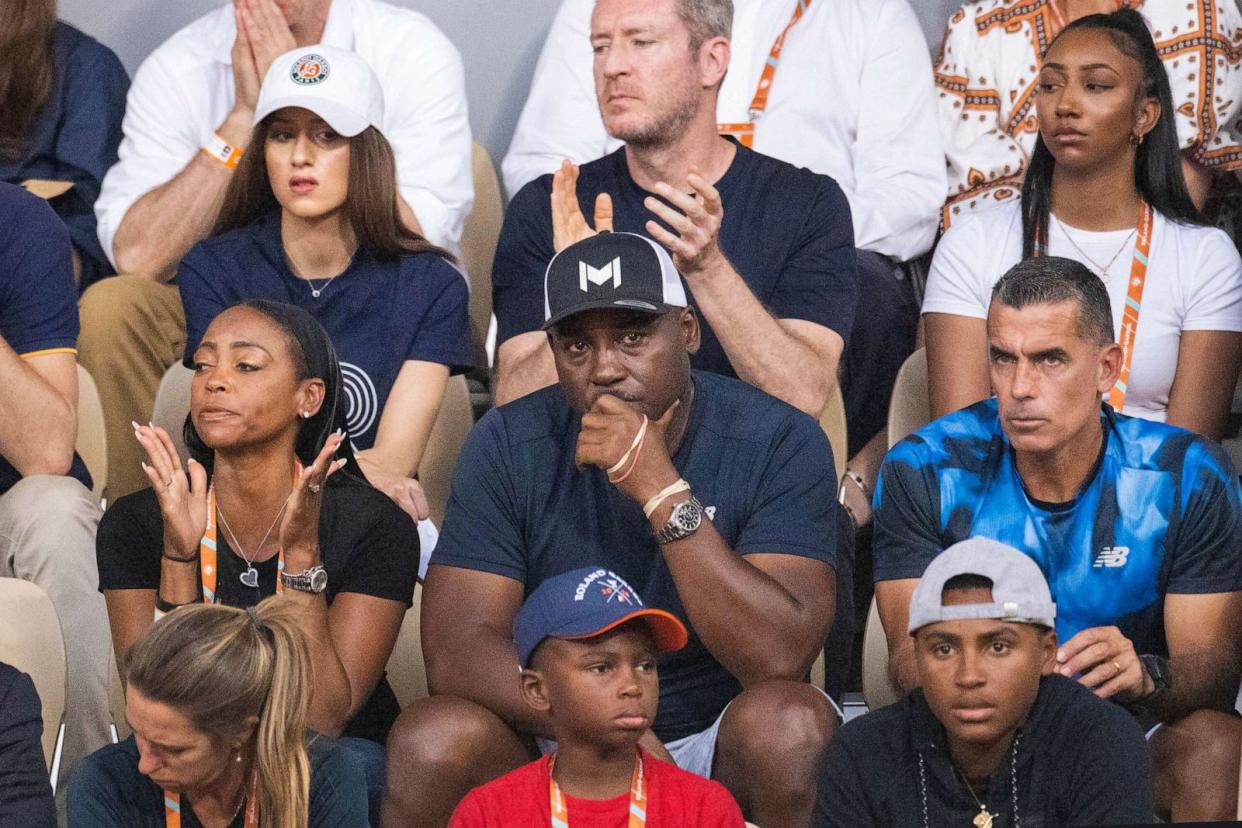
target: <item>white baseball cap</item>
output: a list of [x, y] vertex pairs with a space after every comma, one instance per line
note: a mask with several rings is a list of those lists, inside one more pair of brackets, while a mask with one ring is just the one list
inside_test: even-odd
[[315, 113], [342, 136], [353, 137], [372, 125], [382, 131], [384, 109], [383, 94], [378, 78], [368, 64], [354, 52], [318, 43], [286, 52], [274, 60], [263, 81], [255, 114], [255, 125], [275, 111], [288, 107], [299, 107]]
[[[993, 619], [1055, 628], [1056, 608], [1046, 579], [1038, 564], [1029, 556], [1010, 546], [988, 538], [977, 536], [956, 543], [941, 552], [927, 567], [911, 597], [907, 631], [912, 635], [923, 626], [943, 621], [970, 619]], [[981, 576], [992, 581], [992, 603], [943, 606], [942, 595], [945, 584], [953, 578], [965, 574]]]

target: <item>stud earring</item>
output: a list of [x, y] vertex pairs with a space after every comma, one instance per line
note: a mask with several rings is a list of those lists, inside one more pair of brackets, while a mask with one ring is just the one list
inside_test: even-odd
[[311, 412], [305, 410], [301, 412], [301, 417], [304, 419], [309, 419], [311, 416]]

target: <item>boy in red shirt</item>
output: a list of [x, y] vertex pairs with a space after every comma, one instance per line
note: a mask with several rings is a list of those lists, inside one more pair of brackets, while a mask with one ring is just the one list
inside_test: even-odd
[[655, 654], [681, 649], [689, 639], [684, 624], [667, 612], [647, 607], [625, 580], [604, 568], [583, 568], [546, 580], [526, 599], [515, 620], [515, 634], [523, 694], [527, 705], [550, 716], [557, 751], [472, 791], [457, 805], [449, 828], [511, 828], [515, 826], [651, 828], [742, 828], [745, 824], [736, 803], [722, 785], [655, 758], [637, 744], [654, 722], [659, 694]]

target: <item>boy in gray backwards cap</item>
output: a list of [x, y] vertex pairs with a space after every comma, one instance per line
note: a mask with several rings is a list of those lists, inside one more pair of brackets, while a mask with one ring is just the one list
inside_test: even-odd
[[911, 599], [908, 630], [914, 641], [921, 686], [898, 703], [844, 725], [829, 746], [819, 786], [813, 824], [819, 828], [879, 826], [1003, 826], [1129, 824], [1153, 822], [1150, 755], [1143, 734], [1134, 718], [1071, 678], [1055, 674], [1056, 657], [1055, 608], [1046, 579], [1033, 559], [1010, 547], [978, 536], [955, 544], [934, 558], [919, 582]]

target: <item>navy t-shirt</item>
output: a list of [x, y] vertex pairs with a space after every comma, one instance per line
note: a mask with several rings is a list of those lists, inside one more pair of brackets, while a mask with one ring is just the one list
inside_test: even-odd
[[1013, 546], [1036, 560], [1047, 578], [1057, 607], [1056, 630], [1062, 642], [1086, 628], [1116, 625], [1141, 653], [1165, 654], [1164, 595], [1228, 592], [1242, 589], [1242, 513], [1237, 475], [1220, 446], [1178, 427], [1117, 414], [1105, 405], [1100, 418], [1105, 440], [1096, 469], [1072, 501], [1050, 505], [1027, 495], [993, 398], [936, 420], [896, 445], [886, 458], [877, 481], [875, 503], [874, 576], [878, 580], [918, 578], [938, 552], [961, 540], [980, 535]]
[[[139, 752], [133, 736], [119, 743], [107, 746], [84, 759], [72, 778], [68, 798], [68, 824], [75, 826], [91, 826], [95, 828], [166, 828], [163, 790], [138, 770]], [[307, 828], [366, 828], [368, 821], [366, 782], [362, 767], [352, 752], [325, 737], [313, 735], [307, 747], [311, 771]], [[184, 795], [181, 799], [181, 828], [202, 828], [193, 811], [193, 803]], [[245, 814], [242, 808], [230, 823], [230, 828], [244, 828]]]
[[[545, 579], [583, 566], [607, 566], [633, 585], [647, 604], [686, 617], [669, 570], [640, 505], [623, 495], [597, 467], [579, 470], [574, 463], [580, 421], [558, 386], [551, 386], [489, 412], [472, 430], [457, 466], [444, 526], [430, 563], [488, 572], [522, 582], [527, 596]], [[780, 401], [737, 380], [694, 371], [695, 395], [683, 438], [672, 460], [723, 538], [738, 554], [781, 553], [812, 558], [835, 566], [836, 535], [835, 488], [831, 447], [815, 420]], [[707, 728], [741, 688], [738, 682], [713, 658], [691, 628], [688, 647], [663, 657], [660, 664], [660, 706], [654, 730], [663, 741], [671, 741]]]
[[348, 401], [347, 424], [354, 447], [364, 450], [374, 445], [379, 419], [402, 365], [410, 359], [447, 365], [456, 374], [474, 365], [468, 314], [469, 293], [465, 278], [440, 256], [428, 253], [383, 260], [360, 248], [348, 268], [329, 282], [315, 279], [313, 286], [322, 292], [317, 298], [312, 295], [312, 283], [293, 274], [281, 244], [279, 211], [274, 211], [258, 223], [197, 243], [180, 263], [178, 283], [187, 323], [185, 360], [187, 367], [209, 323], [223, 310], [244, 300], [265, 299], [292, 304], [308, 311], [327, 329], [340, 357]]
[[52, 87], [29, 132], [22, 157], [0, 161], [0, 180], [18, 185], [29, 178], [73, 182], [73, 188], [50, 202], [67, 227], [74, 245], [81, 254], [83, 288], [99, 278], [114, 272], [98, 240], [94, 206], [107, 171], [116, 161], [130, 79], [118, 58], [108, 47], [64, 22], [56, 23], [52, 43], [54, 68]]
[[[848, 342], [856, 310], [856, 258], [850, 209], [844, 194], [832, 179], [738, 146], [733, 162], [715, 186], [720, 193], [724, 214], [718, 240], [720, 248], [756, 297], [776, 318], [806, 320], [832, 329]], [[494, 307], [498, 325], [497, 343], [542, 328], [545, 308], [543, 288], [546, 268], [554, 254], [550, 202], [553, 175], [547, 174], [529, 183], [516, 194], [507, 211], [493, 266]], [[646, 197], [660, 197], [640, 188], [631, 178], [623, 149], [581, 166], [576, 190], [584, 216], [593, 217], [595, 196], [604, 191], [612, 195], [615, 230], [646, 235], [645, 222], [659, 219], [642, 204]], [[695, 368], [736, 377], [736, 373], [710, 324], [701, 315], [702, 347], [690, 360]], [[698, 308], [690, 289], [686, 291], [692, 305]]]
[[[0, 336], [19, 356], [28, 357], [61, 352], [75, 354], [78, 333], [77, 292], [73, 277], [69, 236], [65, 226], [44, 200], [14, 185], [0, 183]], [[0, 495], [21, 480], [21, 474], [4, 458], [0, 456]], [[91, 488], [90, 478], [80, 458], [75, 454], [69, 474]]]

